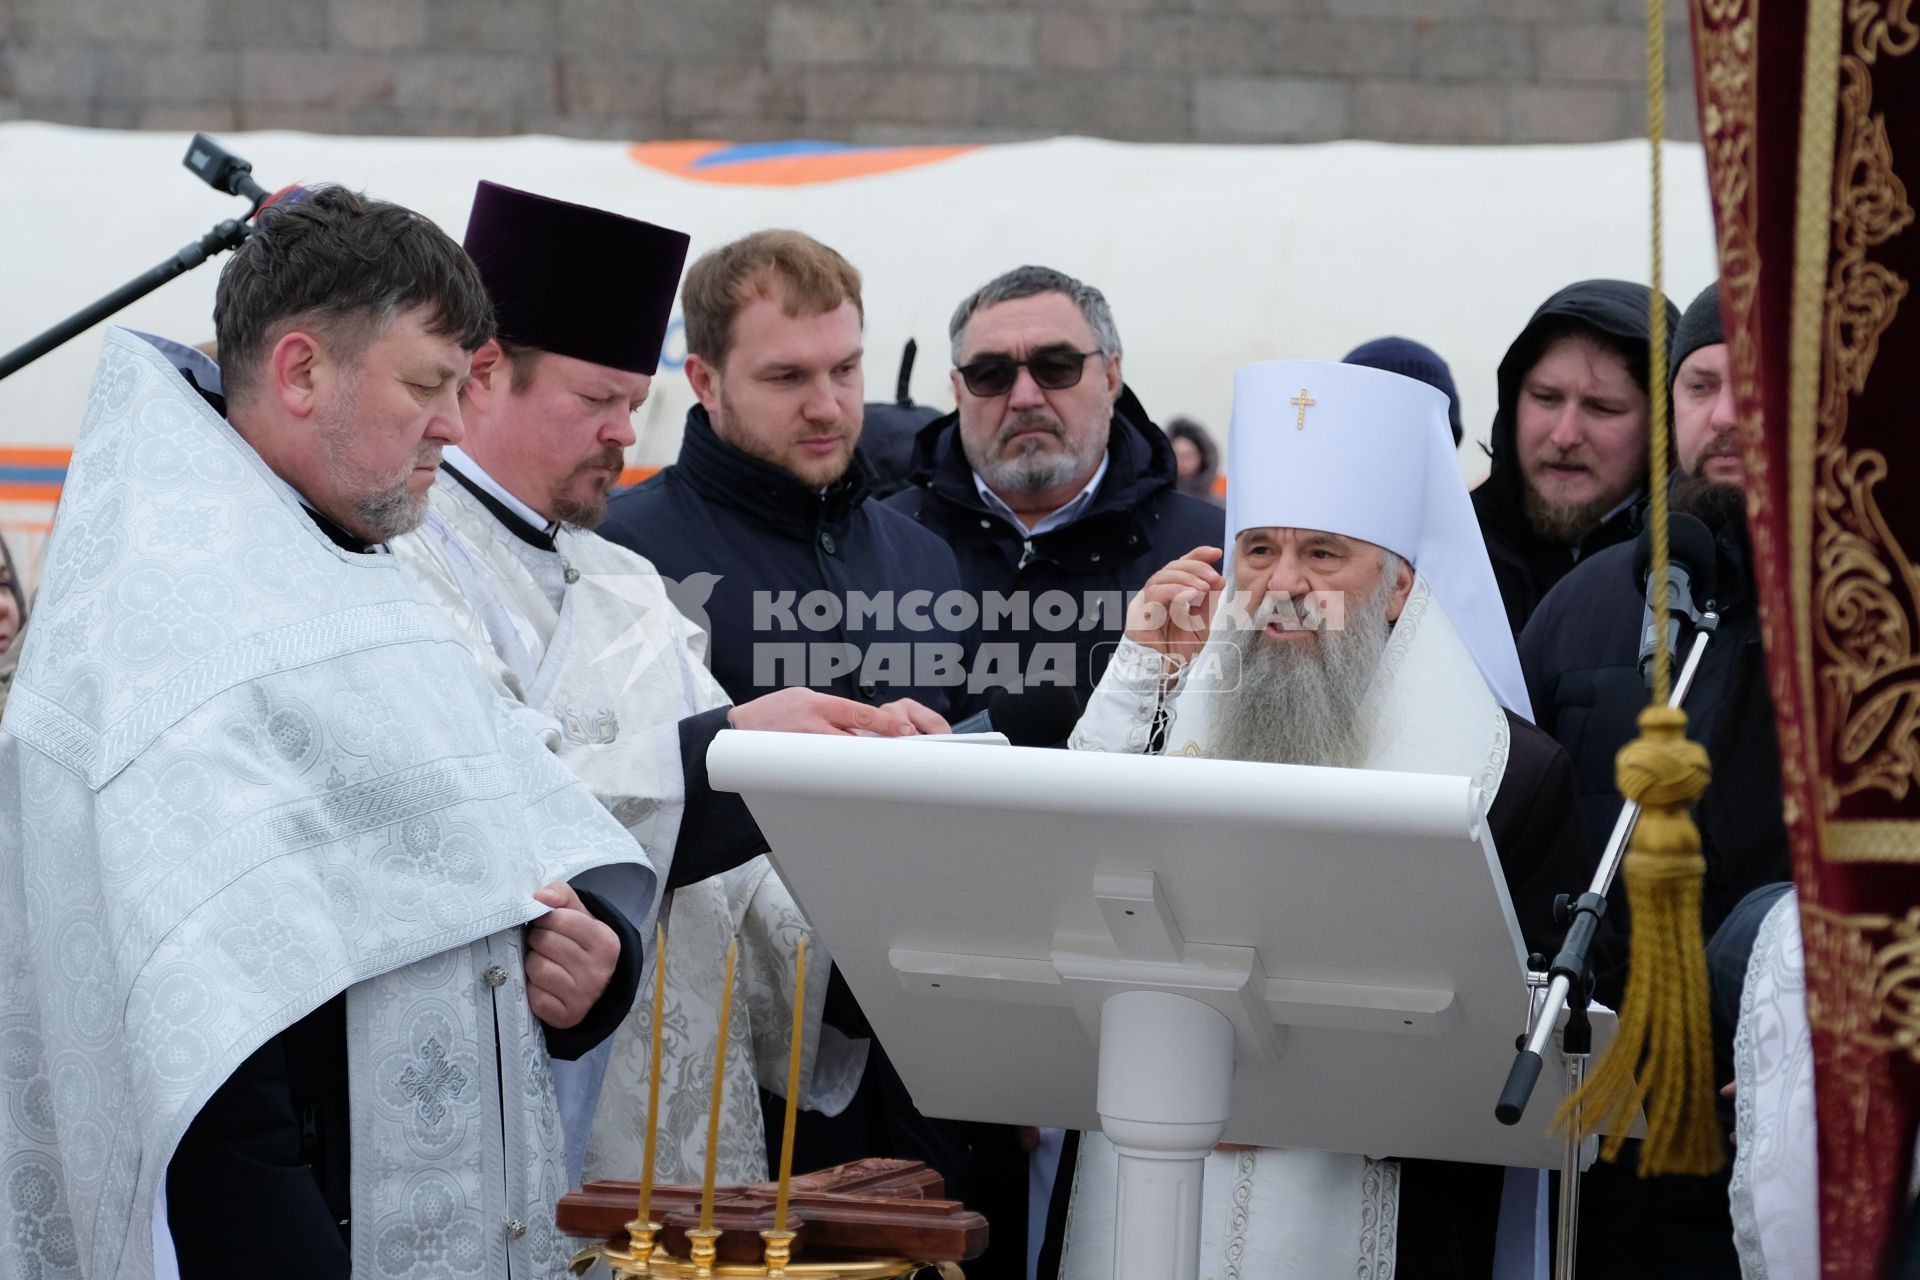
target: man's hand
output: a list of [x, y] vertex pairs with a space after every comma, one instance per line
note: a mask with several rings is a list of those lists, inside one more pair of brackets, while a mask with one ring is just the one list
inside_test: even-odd
[[530, 1008], [549, 1027], [565, 1030], [579, 1025], [605, 991], [619, 961], [620, 941], [614, 930], [590, 913], [569, 884], [559, 880], [539, 890], [535, 898], [553, 910], [533, 922], [528, 929], [525, 967]]
[[845, 736], [861, 733], [883, 736], [911, 736], [924, 733], [943, 734], [951, 731], [946, 719], [912, 699], [901, 699], [877, 707], [803, 688], [782, 689], [732, 708], [728, 719], [738, 729], [811, 733]]
[[1173, 660], [1188, 660], [1198, 654], [1208, 637], [1215, 598], [1227, 587], [1224, 578], [1214, 567], [1224, 556], [1221, 548], [1200, 546], [1154, 573], [1129, 604], [1124, 636]]

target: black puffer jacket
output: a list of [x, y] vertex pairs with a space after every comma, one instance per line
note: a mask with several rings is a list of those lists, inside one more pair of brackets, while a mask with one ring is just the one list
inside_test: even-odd
[[[1471, 496], [1512, 628], [1517, 635], [1545, 594], [1580, 560], [1637, 532], [1631, 504], [1614, 513], [1571, 548], [1542, 539], [1527, 524], [1524, 507], [1524, 481], [1517, 449], [1517, 404], [1522, 381], [1540, 358], [1554, 329], [1573, 320], [1601, 331], [1628, 350], [1637, 381], [1645, 387], [1650, 319], [1645, 286], [1617, 280], [1589, 280], [1569, 286], [1547, 299], [1508, 349], [1498, 369], [1498, 406], [1490, 435], [1491, 472]], [[1667, 302], [1668, 332], [1677, 324], [1678, 311]]]
[[975, 593], [1025, 594], [1028, 625], [983, 616], [975, 679], [1000, 671], [1037, 676], [1040, 683], [1071, 683], [1084, 704], [1122, 634], [1125, 602], [1161, 567], [1199, 545], [1222, 546], [1225, 514], [1217, 507], [1176, 491], [1177, 466], [1170, 444], [1128, 388], [1123, 387], [1110, 430], [1107, 472], [1089, 508], [1069, 524], [1033, 537], [985, 505], [959, 440], [958, 414], [949, 414], [928, 425], [918, 436], [911, 486], [887, 502], [942, 538], [953, 548], [966, 589]]

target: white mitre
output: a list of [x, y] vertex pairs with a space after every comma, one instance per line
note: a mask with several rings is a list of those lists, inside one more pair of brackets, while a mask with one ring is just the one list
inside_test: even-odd
[[1312, 528], [1374, 543], [1405, 558], [1428, 585], [1501, 705], [1530, 720], [1530, 703], [1493, 571], [1456, 458], [1444, 394], [1424, 383], [1379, 369], [1328, 362], [1285, 360], [1251, 364], [1237, 373], [1228, 449], [1227, 529], [1230, 540], [1248, 528]]

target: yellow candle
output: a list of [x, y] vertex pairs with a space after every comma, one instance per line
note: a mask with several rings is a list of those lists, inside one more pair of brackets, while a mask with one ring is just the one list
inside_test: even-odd
[[650, 1024], [650, 1076], [648, 1088], [643, 1175], [639, 1196], [638, 1221], [643, 1224], [651, 1223], [650, 1207], [655, 1171], [655, 1159], [660, 1083], [662, 1072], [662, 1032], [666, 951], [663, 928], [656, 924], [655, 975]]
[[700, 1220], [700, 1230], [711, 1231], [715, 1193], [717, 1150], [724, 1093], [725, 1060], [729, 1036], [730, 1015], [733, 992], [737, 945], [737, 940], [730, 942], [721, 1001], [708, 1130]]
[[788, 1213], [792, 1160], [798, 1104], [806, 987], [806, 938], [799, 939], [797, 951], [788, 1083], [779, 1168], [774, 1229], [778, 1231], [788, 1230]]

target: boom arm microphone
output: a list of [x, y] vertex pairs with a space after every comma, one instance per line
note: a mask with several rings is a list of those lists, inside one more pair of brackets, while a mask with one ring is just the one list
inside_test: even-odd
[[226, 150], [206, 134], [196, 134], [182, 164], [218, 190], [246, 198], [251, 203], [247, 218], [224, 220], [167, 259], [26, 343], [0, 357], [0, 379], [5, 378], [142, 297], [218, 253], [238, 247], [251, 232], [249, 221], [271, 202], [299, 198], [300, 188], [287, 188], [271, 196], [252, 176], [250, 163]]
[[252, 176], [252, 164], [229, 151], [205, 133], [196, 133], [183, 160], [184, 165], [209, 185], [226, 193], [247, 198], [256, 212], [269, 198], [269, 194]]
[[[1669, 653], [1680, 652], [1683, 619], [1695, 627], [1712, 604], [1715, 591], [1716, 553], [1714, 536], [1701, 519], [1685, 513], [1673, 513], [1669, 522], [1669, 560], [1665, 587], [1667, 606], [1666, 621]], [[1656, 607], [1660, 585], [1651, 581], [1652, 527], [1643, 530], [1635, 546], [1634, 575], [1645, 596], [1643, 632], [1637, 661], [1644, 681], [1651, 688], [1654, 655], [1658, 639]]]

